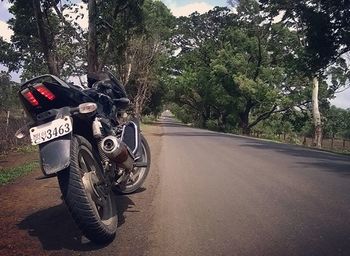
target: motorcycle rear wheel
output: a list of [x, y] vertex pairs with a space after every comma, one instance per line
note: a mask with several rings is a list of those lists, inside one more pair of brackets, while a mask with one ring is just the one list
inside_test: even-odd
[[151, 155], [150, 148], [147, 141], [143, 135], [141, 133], [141, 149], [142, 153], [140, 158], [136, 161], [147, 163], [147, 167], [139, 167], [135, 168], [132, 172], [133, 176], [127, 180], [124, 184], [120, 184], [115, 187], [115, 189], [118, 193], [123, 194], [130, 194], [138, 190], [143, 184], [148, 175], [150, 169], [151, 161]]
[[90, 240], [96, 243], [103, 244], [111, 242], [115, 237], [118, 221], [115, 197], [111, 189], [107, 189], [103, 180], [103, 169], [95, 154], [91, 145], [86, 139], [80, 136], [73, 136], [71, 143], [71, 162], [69, 167], [65, 170], [58, 173], [58, 179], [61, 191], [65, 202], [75, 222], [84, 235]]

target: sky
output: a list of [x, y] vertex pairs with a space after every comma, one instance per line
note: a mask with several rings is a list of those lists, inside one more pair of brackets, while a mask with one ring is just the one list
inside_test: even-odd
[[[196, 11], [200, 13], [206, 12], [216, 6], [227, 6], [227, 0], [200, 0], [196, 1], [184, 0], [161, 0], [165, 3], [175, 16], [186, 16]], [[10, 13], [8, 12], [9, 4], [7, 0], [3, 0], [5, 1], [0, 1], [0, 34], [6, 41], [10, 41], [10, 39], [12, 32], [8, 27], [6, 23], [11, 17]], [[337, 97], [330, 102], [338, 107], [345, 108], [350, 108], [350, 88], [341, 93], [335, 95]], [[13, 79], [19, 81], [19, 75], [15, 73], [11, 73]], [[81, 21], [81, 26], [83, 27], [87, 26], [87, 22]], [[0, 70], [4, 70], [4, 67], [0, 65]], [[80, 2], [79, 0], [75, 1]]]

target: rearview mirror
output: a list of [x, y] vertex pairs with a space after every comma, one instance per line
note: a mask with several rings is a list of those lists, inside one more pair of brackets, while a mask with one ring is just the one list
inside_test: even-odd
[[128, 107], [130, 103], [130, 100], [127, 98], [121, 98], [113, 100], [114, 103], [117, 108], [124, 109]]

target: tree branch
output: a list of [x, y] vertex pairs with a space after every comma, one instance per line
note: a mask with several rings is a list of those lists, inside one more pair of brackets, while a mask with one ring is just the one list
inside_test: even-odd
[[66, 20], [62, 13], [59, 9], [56, 4], [51, 1], [52, 3], [52, 5], [57, 15], [63, 24], [64, 24], [68, 27], [71, 28], [76, 37], [76, 38], [80, 44], [84, 45], [85, 44], [82, 40], [78, 32], [73, 28], [71, 23]]
[[249, 129], [253, 127], [259, 123], [260, 122], [270, 117], [272, 113], [276, 110], [277, 106], [276, 104], [275, 104], [270, 111], [266, 112], [262, 114], [254, 121], [250, 124], [248, 126]]
[[254, 77], [254, 78], [255, 83], [258, 77], [260, 72], [260, 68], [262, 61], [262, 55], [261, 40], [259, 36], [257, 36], [258, 42], [258, 60], [256, 70]]
[[32, 2], [32, 3], [36, 20], [39, 37], [40, 39], [43, 52], [46, 59], [49, 72], [54, 75], [59, 75], [58, 66], [57, 68], [56, 58], [53, 52], [53, 51], [52, 47], [49, 41], [49, 36], [45, 23], [43, 19], [40, 3], [40, 1], [34, 0]]

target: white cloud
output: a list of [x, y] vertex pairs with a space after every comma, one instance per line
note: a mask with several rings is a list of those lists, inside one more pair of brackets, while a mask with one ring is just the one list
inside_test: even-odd
[[11, 36], [13, 35], [13, 31], [11, 30], [6, 22], [0, 20], [0, 37], [3, 37], [4, 40], [8, 42], [10, 42]]
[[350, 108], [350, 89], [345, 90], [345, 91], [338, 94], [336, 94], [336, 98], [332, 100], [331, 99], [331, 104], [336, 106], [340, 108], [344, 108], [345, 109]]
[[0, 9], [4, 9], [7, 10], [14, 5], [13, 4], [13, 3], [8, 2], [10, 1], [2, 0], [4, 1], [0, 1]]
[[7, 10], [8, 9], [13, 6], [13, 3], [7, 2], [5, 0], [4, 5], [4, 6]]
[[213, 9], [214, 6], [204, 2], [198, 2], [187, 4], [188, 5], [179, 6], [173, 2], [172, 1], [169, 5], [170, 10], [172, 11], [173, 15], [178, 17], [183, 16], [187, 16], [191, 14], [196, 11], [201, 14], [207, 12], [212, 9]]

